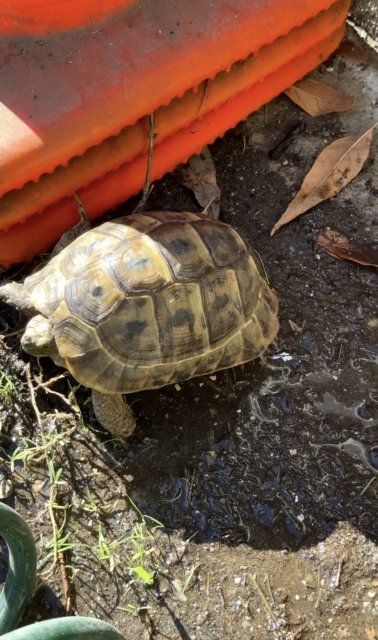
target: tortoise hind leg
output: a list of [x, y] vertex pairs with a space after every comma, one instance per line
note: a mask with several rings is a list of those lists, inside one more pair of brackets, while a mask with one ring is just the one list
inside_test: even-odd
[[121, 394], [105, 394], [92, 389], [92, 402], [95, 415], [101, 426], [112, 434], [124, 439], [128, 438], [134, 430], [135, 426], [135, 419], [131, 407], [125, 403]]

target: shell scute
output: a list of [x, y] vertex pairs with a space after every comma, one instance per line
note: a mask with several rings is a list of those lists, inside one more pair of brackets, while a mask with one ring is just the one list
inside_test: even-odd
[[117, 288], [105, 269], [101, 267], [101, 261], [97, 263], [84, 271], [84, 273], [68, 280], [65, 287], [64, 297], [71, 313], [91, 325], [96, 326], [108, 316], [113, 316], [117, 305], [123, 300], [124, 296], [122, 292]]
[[244, 318], [243, 307], [236, 278], [235, 271], [231, 269], [218, 269], [205, 278], [201, 283], [201, 288], [209, 331], [210, 341], [210, 345], [215, 346], [240, 329], [244, 322]]
[[44, 267], [42, 270], [35, 273], [25, 279], [24, 286], [29, 293], [33, 306], [47, 318], [53, 313], [60, 303], [64, 296], [64, 292], [66, 280], [59, 269], [51, 268], [46, 271]]
[[232, 267], [241, 257], [247, 253], [245, 245], [238, 233], [229, 226], [219, 222], [215, 224], [212, 220], [204, 218], [198, 222], [194, 222], [193, 226], [203, 241], [209, 252], [215, 265], [221, 267]]
[[176, 281], [185, 282], [191, 282], [200, 280], [204, 275], [214, 268], [212, 257], [200, 237], [191, 225], [174, 222], [164, 225], [162, 225], [151, 232], [151, 236], [157, 244]]
[[130, 366], [139, 365], [151, 366], [161, 361], [161, 350], [159, 330], [154, 314], [154, 306], [152, 297], [146, 296], [142, 298], [132, 297], [124, 299], [118, 308], [116, 313], [110, 316], [98, 326], [97, 331], [99, 339], [104, 349], [114, 357], [126, 363]]
[[156, 321], [160, 332], [161, 356], [162, 362], [179, 362], [197, 353], [201, 353], [209, 349], [209, 338], [207, 328], [207, 320], [203, 309], [200, 286], [195, 283], [174, 283], [154, 296]]
[[80, 356], [95, 349], [101, 349], [102, 346], [97, 336], [96, 330], [86, 323], [70, 315], [55, 324], [54, 333], [56, 343], [61, 357], [67, 360], [73, 358]]
[[173, 280], [171, 272], [167, 263], [160, 252], [156, 244], [150, 237], [139, 234], [131, 239], [121, 248], [108, 258], [107, 263], [107, 269], [116, 286], [125, 293], [150, 293], [172, 282]]
[[97, 228], [101, 234], [124, 242], [133, 238], [150, 233], [154, 228], [159, 227], [161, 223], [154, 215], [144, 214], [131, 214], [103, 224]]

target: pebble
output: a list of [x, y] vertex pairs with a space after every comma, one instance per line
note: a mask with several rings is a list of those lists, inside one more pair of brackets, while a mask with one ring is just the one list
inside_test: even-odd
[[7, 498], [13, 493], [14, 487], [12, 481], [4, 474], [0, 472], [0, 500], [3, 500]]

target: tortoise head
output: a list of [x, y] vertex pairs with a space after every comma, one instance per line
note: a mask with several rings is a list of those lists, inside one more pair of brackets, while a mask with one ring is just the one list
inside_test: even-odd
[[21, 345], [24, 351], [29, 354], [38, 357], [48, 356], [59, 366], [65, 366], [65, 362], [59, 353], [54, 336], [54, 330], [52, 325], [48, 318], [47, 318], [39, 314], [31, 318], [27, 324], [23, 335], [21, 339]]
[[39, 357], [44, 356], [50, 356], [54, 348], [55, 343], [54, 339], [52, 326], [48, 319], [43, 316], [38, 314], [30, 319], [25, 328], [24, 334], [21, 339], [21, 346], [26, 353]]

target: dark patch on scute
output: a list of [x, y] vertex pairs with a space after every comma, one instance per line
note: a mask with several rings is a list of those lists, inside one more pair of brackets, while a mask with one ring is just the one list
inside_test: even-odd
[[147, 257], [136, 256], [135, 258], [128, 261], [128, 267], [131, 269], [142, 269], [146, 266], [145, 265], [151, 260]]
[[228, 304], [230, 299], [228, 293], [223, 294], [215, 297], [213, 305], [213, 308], [215, 312], [219, 311], [225, 308]]
[[183, 240], [182, 238], [178, 238], [178, 239], [173, 240], [168, 244], [168, 248], [174, 253], [179, 256], [185, 255], [187, 253], [193, 250], [194, 246], [193, 243], [187, 240]]
[[138, 308], [143, 308], [146, 304], [146, 298], [136, 298], [135, 303]]
[[216, 265], [222, 267], [232, 266], [243, 256], [247, 253], [246, 248], [243, 241], [236, 231], [231, 227], [218, 221], [210, 220], [202, 220], [197, 223], [192, 224], [203, 241]]
[[173, 314], [172, 318], [172, 322], [174, 326], [181, 326], [185, 324], [192, 325], [193, 327], [194, 321], [194, 315], [191, 311], [190, 309], [182, 308], [180, 308]]
[[103, 292], [103, 288], [101, 286], [97, 285], [95, 286], [94, 286], [91, 293], [92, 293], [92, 296], [97, 297], [101, 296]]
[[126, 323], [125, 327], [126, 331], [125, 337], [127, 341], [131, 341], [137, 336], [143, 333], [147, 325], [147, 321], [132, 320]]

